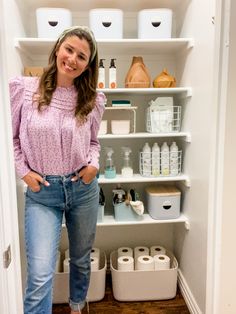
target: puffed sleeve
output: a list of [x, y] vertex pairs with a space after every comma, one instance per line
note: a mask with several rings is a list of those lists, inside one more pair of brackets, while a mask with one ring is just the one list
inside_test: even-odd
[[105, 96], [102, 92], [98, 92], [100, 93], [97, 93], [96, 101], [96, 105], [94, 109], [93, 108], [93, 113], [91, 131], [90, 152], [90, 158], [89, 164], [99, 169], [100, 144], [99, 141], [97, 137], [100, 125], [105, 108], [106, 100], [107, 100]]
[[10, 79], [9, 83], [10, 99], [11, 106], [12, 124], [13, 137], [14, 155], [16, 172], [20, 178], [24, 177], [30, 170], [30, 169], [24, 156], [21, 149], [20, 131], [22, 107], [24, 102], [24, 82], [22, 77], [18, 77]]

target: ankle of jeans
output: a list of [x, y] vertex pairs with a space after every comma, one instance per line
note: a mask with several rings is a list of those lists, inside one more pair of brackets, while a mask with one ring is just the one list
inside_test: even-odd
[[89, 303], [87, 297], [86, 300], [82, 302], [78, 303], [73, 302], [72, 300], [69, 300], [69, 304], [71, 309], [74, 311], [78, 311], [80, 314], [82, 310], [86, 305], [87, 311], [88, 314], [89, 312]]

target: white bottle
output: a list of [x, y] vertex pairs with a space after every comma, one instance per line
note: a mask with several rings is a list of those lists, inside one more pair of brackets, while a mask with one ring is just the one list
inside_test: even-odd
[[150, 176], [152, 172], [151, 171], [151, 148], [147, 142], [146, 142], [144, 146], [143, 145], [142, 154], [142, 165], [143, 173], [141, 173], [145, 176]]
[[164, 142], [161, 147], [161, 174], [164, 176], [168, 176], [170, 172], [169, 169], [169, 147], [166, 142]]
[[178, 175], [179, 173], [179, 168], [178, 151], [178, 145], [177, 147], [176, 142], [173, 142], [170, 147], [170, 174], [173, 175]]
[[116, 71], [115, 60], [117, 60], [113, 58], [113, 60], [112, 58], [110, 62], [109, 73], [109, 88], [116, 88], [117, 86], [116, 75]]
[[155, 176], [159, 176], [160, 174], [160, 148], [158, 144], [159, 143], [154, 143], [152, 147], [152, 175]]
[[105, 68], [103, 62], [106, 59], [100, 59], [99, 63], [98, 74], [98, 79], [97, 88], [105, 88]]

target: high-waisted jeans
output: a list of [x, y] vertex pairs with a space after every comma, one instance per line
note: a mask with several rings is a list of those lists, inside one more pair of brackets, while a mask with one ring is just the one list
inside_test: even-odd
[[68, 234], [70, 258], [70, 295], [69, 300], [70, 306], [74, 311], [82, 309], [85, 305], [90, 276], [90, 252], [94, 242], [99, 198], [99, 189], [96, 177], [90, 184], [86, 184], [80, 179], [74, 183], [70, 180], [75, 174], [65, 176], [46, 176], [45, 178], [51, 185], [47, 187], [42, 184], [39, 192], [33, 192], [28, 188], [26, 194], [25, 217], [25, 237], [27, 261], [27, 281], [24, 302], [24, 314], [50, 314], [52, 311], [52, 288], [58, 248], [60, 240], [63, 214], [65, 214], [66, 223]]

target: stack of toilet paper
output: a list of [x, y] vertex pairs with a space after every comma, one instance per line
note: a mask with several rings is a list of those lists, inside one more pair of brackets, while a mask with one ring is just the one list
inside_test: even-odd
[[144, 246], [138, 246], [133, 249], [129, 247], [122, 247], [118, 248], [117, 253], [118, 258], [117, 259], [117, 266], [118, 270], [122, 271], [126, 271], [143, 270], [141, 271], [163, 270], [170, 269], [170, 259], [168, 255], [166, 255], [166, 249], [161, 246], [153, 246], [149, 248]]

